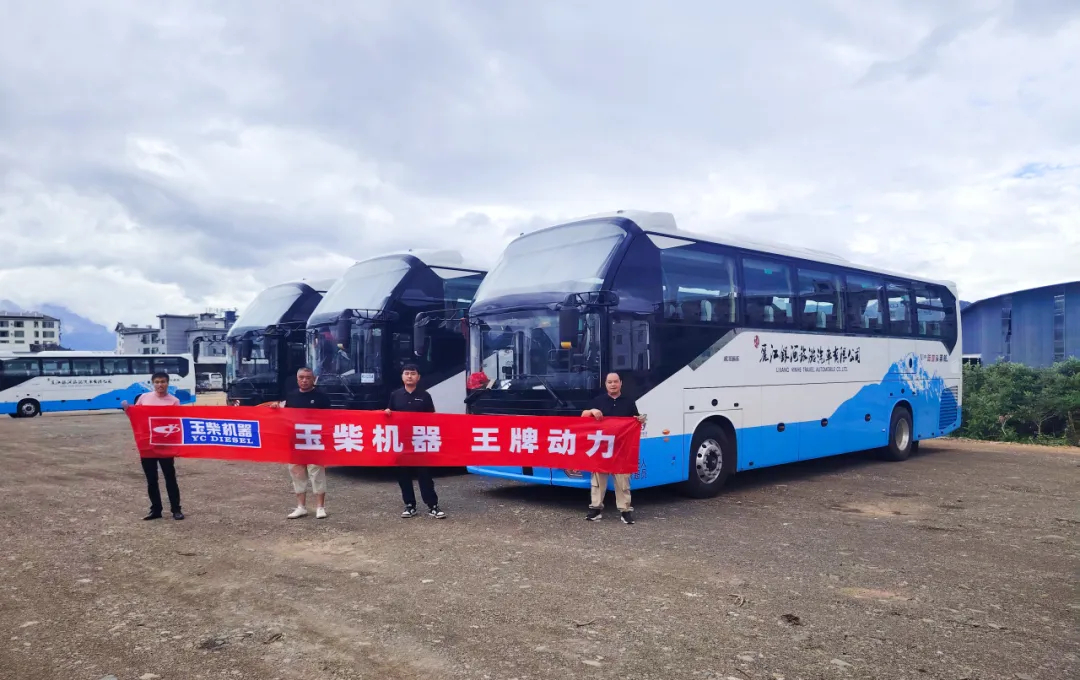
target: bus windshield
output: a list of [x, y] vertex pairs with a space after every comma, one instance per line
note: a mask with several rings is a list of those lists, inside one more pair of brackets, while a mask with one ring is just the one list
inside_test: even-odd
[[333, 376], [343, 377], [358, 374], [360, 384], [381, 384], [382, 380], [384, 324], [379, 323], [359, 323], [352, 325], [350, 345], [348, 351], [334, 339], [332, 331], [328, 327], [309, 331], [309, 340], [307, 344], [308, 360], [316, 377]]
[[535, 293], [571, 293], [596, 291], [600, 289], [611, 255], [626, 236], [625, 230], [609, 222], [586, 222], [547, 229], [519, 238], [507, 247], [496, 266], [484, 280], [477, 292], [476, 303], [505, 296]]
[[483, 383], [494, 389], [598, 389], [601, 384], [600, 314], [582, 314], [579, 334], [580, 342], [572, 351], [559, 348], [559, 314], [546, 310], [531, 310], [511, 313], [485, 315], [471, 327], [469, 374], [484, 376]]
[[251, 349], [249, 358], [243, 359], [243, 341], [238, 339], [229, 343], [227, 367], [230, 382], [234, 381], [239, 378], [275, 377], [278, 371], [276, 346], [278, 339], [257, 334], [251, 337]]
[[234, 327], [238, 329], [264, 328], [279, 323], [302, 293], [300, 287], [292, 285], [283, 285], [269, 288], [260, 293], [239, 318]]
[[331, 287], [313, 313], [309, 323], [322, 323], [348, 309], [369, 310], [378, 310], [383, 308], [387, 299], [409, 270], [409, 263], [398, 256], [365, 261], [354, 265]]

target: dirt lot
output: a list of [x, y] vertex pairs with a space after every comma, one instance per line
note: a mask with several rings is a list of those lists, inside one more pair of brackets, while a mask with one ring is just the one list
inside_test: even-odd
[[900, 465], [854, 456], [746, 474], [715, 500], [689, 501], [662, 489], [637, 492], [638, 524], [583, 522], [585, 496], [579, 492], [510, 484], [466, 475], [446, 475], [437, 482], [449, 520], [399, 519], [398, 487], [385, 473], [336, 471], [330, 475], [329, 520], [285, 520], [294, 503], [283, 467], [195, 460], [177, 461], [187, 521], [140, 521], [147, 507], [144, 483], [125, 420], [116, 413], [0, 421], [0, 520], [3, 524], [0, 677], [13, 679], [364, 678], [470, 678], [498, 680], [552, 678], [809, 679], [813, 678], [1060, 679], [1080, 676], [1077, 597], [1080, 461], [1076, 451], [940, 442]]

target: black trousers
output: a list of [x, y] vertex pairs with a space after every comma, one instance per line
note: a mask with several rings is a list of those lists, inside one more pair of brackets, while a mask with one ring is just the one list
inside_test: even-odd
[[417, 477], [422, 499], [429, 508], [438, 506], [438, 499], [430, 469], [425, 467], [397, 467], [398, 481], [401, 489], [403, 502], [407, 506], [416, 507], [416, 498], [412, 480], [414, 471]]
[[173, 458], [142, 458], [141, 461], [143, 470], [146, 477], [148, 495], [151, 502], [151, 512], [161, 513], [163, 509], [159, 487], [157, 469], [160, 463], [172, 512], [176, 513], [181, 512], [180, 494], [177, 482]]

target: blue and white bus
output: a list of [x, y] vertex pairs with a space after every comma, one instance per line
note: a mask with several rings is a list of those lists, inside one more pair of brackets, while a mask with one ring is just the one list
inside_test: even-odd
[[440, 413], [464, 413], [466, 341], [462, 320], [487, 270], [467, 262], [458, 251], [417, 250], [373, 257], [356, 263], [333, 285], [307, 321], [308, 364], [313, 368], [320, 390], [327, 394], [335, 408], [366, 410], [387, 408], [390, 393], [401, 385], [401, 367], [406, 364], [417, 364], [421, 374], [421, 384], [430, 394]]
[[122, 402], [134, 403], [139, 395], [152, 390], [151, 377], [156, 372], [167, 372], [170, 377], [170, 391], [184, 404], [195, 403], [195, 380], [191, 355], [120, 355], [104, 352], [46, 351], [35, 353], [8, 353], [0, 355], [0, 413], [16, 417], [32, 417], [48, 412], [120, 409]]
[[[732, 473], [879, 447], [892, 460], [905, 460], [921, 440], [946, 435], [960, 426], [961, 340], [956, 285], [861, 266], [822, 252], [683, 232], [668, 213], [620, 211], [577, 220], [518, 237], [509, 245], [478, 291], [469, 312], [470, 414], [579, 414], [589, 400], [602, 392], [605, 373], [616, 370], [647, 419], [634, 488], [677, 483], [692, 497], [713, 496]], [[585, 488], [590, 480], [579, 472], [532, 468], [471, 467], [473, 473], [520, 481]]]

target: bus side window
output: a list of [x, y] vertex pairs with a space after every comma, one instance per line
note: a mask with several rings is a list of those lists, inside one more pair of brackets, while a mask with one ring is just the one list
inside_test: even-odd
[[128, 358], [103, 358], [103, 375], [126, 375], [130, 374], [130, 367]]
[[663, 315], [668, 319], [691, 323], [718, 324], [735, 324], [738, 319], [738, 293], [735, 258], [718, 246], [687, 241], [685, 245], [664, 248], [659, 252], [662, 272]]
[[875, 333], [881, 333], [884, 328], [884, 318], [882, 306], [882, 292], [884, 285], [882, 280], [868, 275], [858, 275], [850, 274], [846, 277], [846, 295], [847, 327], [850, 332], [860, 330]]
[[790, 267], [785, 263], [761, 259], [744, 258], [742, 262], [744, 295], [747, 324], [752, 327], [788, 327], [793, 325], [795, 318], [794, 301], [795, 297], [792, 282]]
[[843, 288], [841, 276], [835, 274], [798, 268], [798, 289], [801, 320], [800, 325], [803, 330], [818, 331], [842, 331], [844, 327], [843, 300]]
[[912, 334], [912, 307], [910, 290], [907, 285], [894, 282], [888, 282], [886, 289], [889, 313], [889, 335], [903, 336]]
[[71, 364], [70, 360], [45, 358], [47, 359], [41, 359], [42, 367], [42, 376], [66, 377], [71, 375]]
[[77, 358], [72, 360], [73, 372], [74, 376], [98, 376], [102, 375], [101, 360], [96, 358]]
[[148, 376], [152, 373], [151, 366], [151, 360], [148, 358], [144, 359], [140, 358], [133, 358], [131, 361], [131, 372], [135, 375], [144, 375]]

